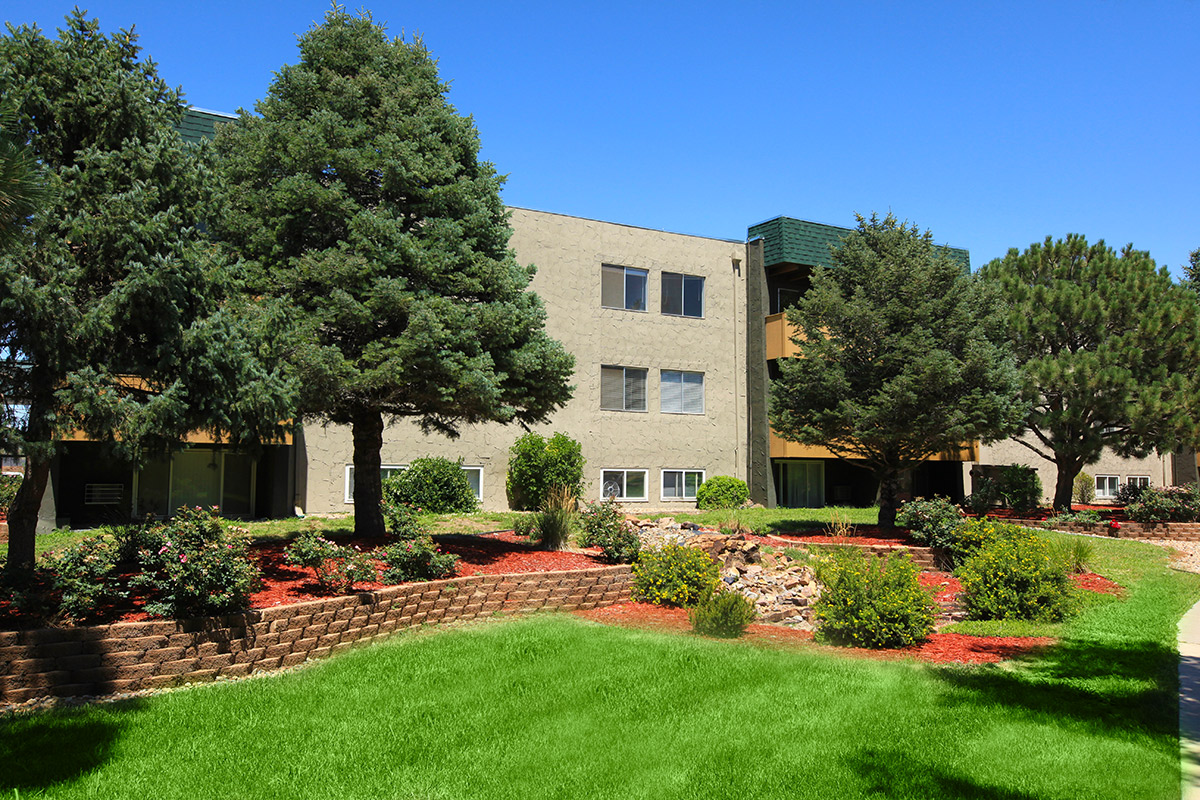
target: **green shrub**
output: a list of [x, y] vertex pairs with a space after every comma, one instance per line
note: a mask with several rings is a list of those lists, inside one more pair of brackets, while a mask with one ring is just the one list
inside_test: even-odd
[[640, 549], [640, 540], [634, 527], [625, 519], [624, 513], [612, 497], [600, 503], [588, 503], [580, 516], [582, 532], [579, 538], [580, 545], [584, 547], [600, 547], [606, 561], [614, 563], [632, 563], [638, 556]]
[[975, 491], [964, 499], [964, 505], [972, 512], [978, 515], [984, 514], [996, 504], [999, 495], [996, 483], [991, 478], [983, 477], [976, 482]]
[[394, 499], [393, 486], [384, 480], [384, 498], [381, 507], [387, 530], [391, 535], [401, 539], [417, 538], [428, 535], [428, 530], [411, 504]]
[[962, 586], [961, 601], [971, 619], [1018, 619], [1038, 621], [1055, 621], [1063, 619], [1072, 612], [1075, 601], [1075, 592], [1064, 561], [1056, 557], [1048, 541], [1032, 530], [1016, 528], [990, 538], [956, 571]]
[[902, 647], [922, 641], [933, 631], [935, 609], [930, 594], [919, 585], [919, 571], [907, 554], [896, 554], [883, 558], [867, 555], [857, 548], [840, 548], [817, 564], [816, 575], [823, 588], [813, 608], [820, 638], [834, 643], [869, 648]]
[[143, 570], [130, 584], [148, 589], [151, 595], [144, 609], [151, 615], [181, 618], [210, 615], [244, 610], [248, 605], [250, 595], [259, 582], [259, 570], [249, 556], [243, 530], [223, 526], [216, 510], [185, 507], [168, 523], [159, 527], [156, 532], [162, 544], [156, 549], [142, 549], [137, 556]]
[[688, 615], [693, 631], [701, 635], [724, 638], [735, 638], [741, 636], [757, 615], [753, 602], [737, 591], [730, 590], [713, 593], [688, 611]]
[[1038, 473], [1033, 468], [1017, 464], [1012, 464], [1002, 470], [997, 485], [997, 491], [1004, 504], [1015, 511], [1024, 512], [1037, 508], [1041, 501], [1043, 489]]
[[0, 514], [6, 514], [22, 482], [22, 476], [15, 474], [2, 474], [0, 477]]
[[118, 562], [127, 564], [134, 563], [138, 560], [138, 554], [143, 550], [155, 550], [162, 546], [161, 525], [151, 524], [131, 524], [123, 525], [104, 526], [97, 532], [111, 536], [117, 547], [116, 557]]
[[1074, 502], [1081, 504], [1088, 504], [1092, 503], [1095, 497], [1095, 485], [1093, 477], [1085, 472], [1081, 472], [1074, 478], [1072, 495]]
[[703, 510], [736, 508], [745, 504], [749, 496], [748, 488], [745, 481], [731, 476], [718, 475], [705, 480], [697, 491], [697, 508]]
[[1136, 484], [1128, 482], [1121, 484], [1114, 499], [1115, 504], [1121, 506], [1128, 506], [1137, 501], [1141, 498], [1142, 494], [1152, 487], [1145, 485]]
[[1126, 513], [1131, 520], [1144, 523], [1168, 521], [1183, 522], [1200, 521], [1200, 491], [1195, 483], [1187, 486], [1178, 487], [1152, 487], [1144, 490], [1137, 501], [1127, 506]]
[[534, 539], [537, 532], [537, 513], [527, 513], [519, 516], [514, 520], [513, 529], [515, 535], [523, 538]]
[[424, 457], [413, 460], [406, 469], [383, 480], [383, 501], [388, 504], [407, 504], [424, 513], [462, 513], [475, 511], [479, 505], [468, 478], [461, 467], [461, 461], [454, 461], [441, 457]]
[[1089, 509], [1076, 512], [1066, 512], [1056, 514], [1047, 519], [1047, 523], [1052, 526], [1056, 525], [1075, 524], [1087, 524], [1092, 525], [1099, 524], [1103, 521], [1100, 515], [1099, 511]]
[[1083, 538], [1073, 536], [1065, 539], [1051, 542], [1051, 556], [1063, 564], [1068, 573], [1079, 574], [1089, 572], [1094, 550], [1092, 544]]
[[575, 497], [583, 494], [583, 474], [585, 462], [580, 443], [563, 433], [556, 433], [548, 440], [536, 433], [530, 432], [519, 438], [510, 450], [506, 487], [510, 505], [515, 510], [536, 510], [544, 507], [549, 492], [556, 487], [564, 487]]
[[897, 514], [896, 523], [902, 527], [908, 528], [912, 537], [922, 543], [938, 547], [951, 547], [957, 532], [964, 522], [960, 509], [946, 498], [938, 497], [931, 499], [922, 499], [912, 500], [904, 504]]
[[988, 518], [970, 519], [958, 530], [954, 540], [949, 548], [955, 565], [960, 565], [980, 550], [986, 542], [998, 537], [1019, 535], [1025, 529], [1013, 523], [1000, 521]]
[[377, 551], [385, 565], [382, 579], [385, 583], [394, 584], [416, 581], [425, 581], [449, 577], [454, 574], [459, 557], [453, 554], [442, 553], [429, 536], [395, 543]]
[[313, 531], [305, 531], [284, 550], [288, 563], [312, 569], [322, 591], [337, 594], [342, 594], [352, 589], [354, 583], [376, 581], [378, 574], [371, 557], [355, 548], [336, 544]]
[[118, 546], [114, 541], [96, 535], [80, 541], [45, 559], [43, 565], [52, 576], [52, 587], [58, 598], [59, 611], [64, 618], [71, 621], [84, 621], [94, 618], [107, 605], [127, 596], [126, 592], [122, 591], [114, 569], [118, 558]]
[[718, 565], [702, 550], [671, 544], [656, 550], [642, 550], [632, 568], [633, 586], [634, 599], [657, 604], [680, 607], [691, 607], [715, 590], [719, 577]]

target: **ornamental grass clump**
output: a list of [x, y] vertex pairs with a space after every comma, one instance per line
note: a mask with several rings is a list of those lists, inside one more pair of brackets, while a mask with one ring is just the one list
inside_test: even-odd
[[375, 581], [379, 575], [371, 557], [355, 548], [339, 545], [321, 536], [316, 531], [306, 531], [285, 549], [285, 555], [289, 563], [311, 569], [314, 573], [318, 584], [325, 593], [342, 594], [352, 589], [355, 583]]
[[430, 537], [420, 537], [395, 543], [377, 551], [385, 566], [382, 576], [383, 582], [391, 584], [432, 580], [454, 576], [460, 556], [440, 551]]
[[715, 590], [719, 581], [718, 564], [702, 550], [674, 544], [668, 544], [657, 550], [642, 550], [632, 568], [634, 599], [661, 605], [680, 607], [692, 607]]
[[823, 589], [813, 607], [819, 638], [835, 644], [872, 648], [904, 647], [923, 641], [934, 629], [935, 609], [930, 594], [920, 586], [918, 569], [907, 554], [894, 554], [885, 558], [866, 555], [856, 548], [846, 548], [831, 554], [817, 565], [816, 576]]
[[970, 618], [978, 620], [998, 619], [1044, 621], [1059, 621], [1070, 615], [1075, 607], [1077, 598], [1069, 573], [1067, 561], [1059, 557], [1046, 539], [1032, 530], [1014, 527], [986, 540], [975, 554], [966, 560], [956, 573], [962, 585], [961, 601]]
[[753, 602], [739, 592], [730, 590], [713, 593], [689, 610], [688, 617], [694, 632], [701, 635], [722, 638], [736, 638], [742, 635], [755, 618], [756, 612]]
[[567, 545], [574, 527], [578, 501], [574, 492], [569, 486], [555, 486], [546, 491], [543, 509], [533, 516], [534, 523], [530, 535], [543, 549], [560, 550]]

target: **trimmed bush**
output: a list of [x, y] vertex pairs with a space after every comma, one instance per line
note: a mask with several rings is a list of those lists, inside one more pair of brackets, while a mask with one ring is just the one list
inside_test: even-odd
[[[155, 529], [159, 544], [139, 551], [138, 558], [144, 572], [131, 581], [131, 585], [147, 588], [152, 596], [144, 608], [150, 615], [182, 618], [213, 615], [243, 610], [248, 607], [249, 598], [259, 581], [259, 569], [250, 558], [243, 529], [224, 527], [216, 510], [185, 507], [168, 523]], [[156, 541], [148, 536], [146, 541]]]
[[460, 461], [453, 461], [443, 457], [425, 457], [414, 459], [406, 469], [383, 480], [383, 501], [388, 504], [408, 504], [419, 512], [432, 513], [463, 513], [476, 511], [478, 502]]
[[1126, 515], [1134, 521], [1143, 523], [1158, 522], [1191, 522], [1200, 520], [1200, 490], [1195, 483], [1187, 486], [1165, 487], [1152, 487], [1144, 490], [1137, 501], [1126, 507]]
[[352, 589], [353, 583], [375, 581], [379, 574], [371, 558], [355, 548], [339, 545], [321, 536], [314, 531], [306, 531], [285, 549], [285, 555], [289, 563], [312, 569], [321, 589], [332, 594], [342, 594]]
[[1013, 523], [986, 518], [967, 520], [958, 531], [949, 549], [955, 564], [959, 565], [978, 552], [986, 542], [998, 537], [1016, 535], [1025, 529]]
[[551, 489], [563, 487], [576, 497], [583, 494], [583, 473], [585, 462], [580, 443], [563, 433], [556, 433], [548, 440], [536, 433], [530, 432], [519, 438], [510, 450], [506, 487], [510, 505], [515, 510], [535, 510], [544, 508]]
[[919, 571], [906, 552], [882, 558], [867, 555], [856, 548], [845, 548], [830, 554], [817, 565], [816, 576], [823, 586], [821, 593], [813, 608], [820, 638], [836, 644], [873, 648], [902, 647], [922, 641], [932, 632], [935, 618], [934, 604], [929, 593], [919, 585]]
[[1069, 576], [1066, 561], [1056, 557], [1053, 548], [1045, 538], [1034, 531], [1014, 527], [987, 539], [976, 553], [966, 560], [956, 573], [963, 587], [961, 598], [963, 605], [971, 619], [1018, 619], [1040, 621], [1060, 621], [1072, 612], [1075, 604], [1075, 591]]
[[429, 536], [404, 541], [390, 545], [377, 551], [385, 565], [382, 580], [386, 583], [395, 584], [416, 581], [425, 581], [449, 577], [454, 574], [459, 556], [441, 552]]
[[718, 565], [702, 550], [672, 544], [668, 544], [657, 550], [642, 550], [632, 568], [633, 586], [633, 595], [635, 599], [656, 604], [680, 607], [692, 607], [715, 590], [719, 579]]
[[1073, 481], [1073, 491], [1072, 495], [1074, 502], [1081, 504], [1091, 504], [1095, 498], [1095, 485], [1093, 477], [1085, 472], [1080, 472]]
[[942, 497], [938, 497], [931, 499], [920, 499], [907, 502], [898, 511], [896, 521], [899, 526], [909, 529], [911, 536], [921, 543], [939, 547], [951, 547], [958, 531], [964, 523], [964, 519], [957, 505]]
[[705, 480], [697, 491], [697, 508], [704, 510], [737, 508], [745, 504], [749, 495], [746, 481], [730, 476], [718, 475]]
[[1100, 524], [1102, 521], [1099, 511], [1089, 509], [1076, 512], [1069, 512], [1056, 514], [1045, 521], [1050, 525], [1081, 524], [1093, 525]]
[[637, 558], [640, 550], [640, 540], [634, 527], [625, 519], [624, 513], [612, 497], [602, 502], [586, 504], [585, 509], [580, 516], [582, 531], [578, 542], [584, 547], [600, 547], [606, 560], [613, 563], [631, 563]]
[[1043, 489], [1038, 473], [1033, 468], [1017, 464], [1012, 464], [1002, 470], [996, 489], [1002, 501], [1007, 507], [1019, 512], [1026, 512], [1038, 507], [1041, 501]]
[[735, 638], [741, 636], [755, 618], [756, 612], [753, 602], [739, 592], [730, 590], [714, 593], [689, 610], [688, 617], [694, 632], [702, 635], [723, 638]]
[[58, 595], [59, 613], [68, 621], [85, 621], [96, 617], [105, 606], [125, 597], [127, 593], [121, 590], [114, 568], [117, 562], [119, 551], [117, 542], [98, 536], [82, 540], [45, 559], [44, 566], [52, 576], [53, 591]]

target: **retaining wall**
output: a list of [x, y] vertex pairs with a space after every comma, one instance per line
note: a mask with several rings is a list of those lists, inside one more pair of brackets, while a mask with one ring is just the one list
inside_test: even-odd
[[97, 695], [176, 685], [291, 666], [339, 652], [420, 624], [472, 619], [500, 612], [587, 609], [629, 600], [631, 576], [629, 565], [569, 571], [476, 576], [389, 587], [377, 591], [264, 609], [223, 617], [0, 632], [0, 701], [11, 703], [47, 696]]
[[[1128, 539], [1164, 539], [1182, 541], [1200, 541], [1200, 523], [1164, 522], [1153, 523], [1119, 522], [1119, 528], [1111, 528], [1108, 522], [1097, 524], [1083, 524], [1077, 523], [1055, 524], [1052, 529], [1056, 530]], [[1031, 527], [1049, 527], [1045, 520], [1029, 520], [1013, 519], [1008, 521]]]

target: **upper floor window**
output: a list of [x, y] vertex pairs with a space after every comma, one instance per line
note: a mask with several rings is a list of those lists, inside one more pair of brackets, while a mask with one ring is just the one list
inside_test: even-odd
[[700, 318], [704, 313], [704, 277], [665, 272], [662, 275], [662, 289], [661, 312], [665, 314]]
[[602, 265], [602, 307], [640, 311], [647, 311], [647, 270], [611, 265]]
[[613, 366], [601, 366], [601, 408], [607, 410], [630, 411], [647, 411], [646, 393], [647, 369]]
[[662, 370], [660, 374], [660, 400], [662, 413], [687, 414], [705, 414], [704, 393], [704, 373]]

